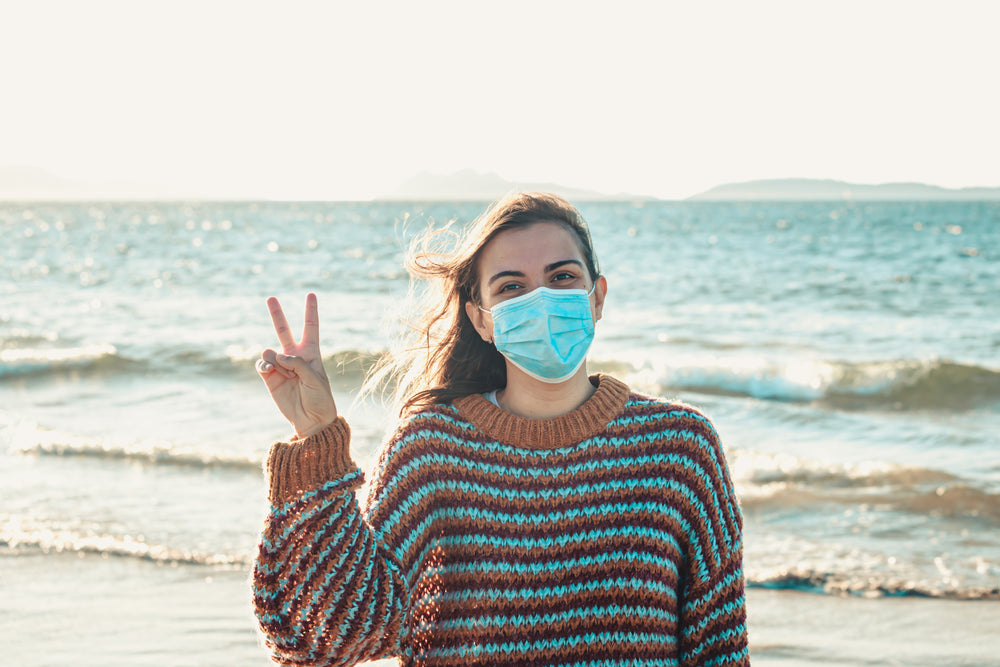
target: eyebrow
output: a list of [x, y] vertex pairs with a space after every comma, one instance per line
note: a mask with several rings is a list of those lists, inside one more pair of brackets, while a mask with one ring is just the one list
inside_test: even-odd
[[[579, 260], [573, 259], [566, 259], [547, 265], [544, 270], [546, 274], [568, 264], [574, 264], [578, 266], [582, 269], [584, 265]], [[490, 278], [487, 284], [490, 285], [499, 279], [506, 277], [525, 277], [524, 273], [520, 271], [507, 270], [499, 272]]]

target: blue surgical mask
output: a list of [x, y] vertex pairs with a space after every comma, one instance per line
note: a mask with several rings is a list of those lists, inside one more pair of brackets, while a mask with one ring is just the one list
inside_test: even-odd
[[554, 289], [539, 287], [530, 292], [496, 305], [490, 310], [479, 307], [493, 316], [494, 344], [504, 357], [531, 377], [547, 383], [560, 383], [572, 377], [583, 364], [594, 337], [594, 322], [589, 299], [595, 288], [587, 292], [582, 289]]

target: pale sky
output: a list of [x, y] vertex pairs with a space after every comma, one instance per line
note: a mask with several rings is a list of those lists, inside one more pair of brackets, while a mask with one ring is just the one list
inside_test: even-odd
[[575, 187], [675, 198], [689, 196], [719, 183], [781, 177], [831, 178], [861, 183], [920, 181], [948, 187], [1000, 186], [1000, 2], [889, 0], [690, 2], [435, 2], [403, 2], [91, 1], [0, 0], [0, 167], [31, 165], [73, 179], [135, 182], [220, 197], [362, 200], [388, 191], [419, 171], [489, 170], [513, 181], [549, 181]]

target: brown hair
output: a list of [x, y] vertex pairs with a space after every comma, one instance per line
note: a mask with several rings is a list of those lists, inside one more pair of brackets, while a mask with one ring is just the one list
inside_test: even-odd
[[395, 398], [401, 414], [419, 410], [435, 403], [449, 403], [458, 397], [504, 387], [506, 383], [506, 367], [502, 355], [491, 345], [482, 340], [466, 314], [464, 304], [470, 301], [478, 305], [480, 301], [477, 262], [481, 250], [500, 232], [541, 222], [555, 222], [567, 228], [577, 240], [591, 279], [595, 282], [600, 274], [588, 227], [580, 213], [569, 202], [552, 193], [513, 193], [495, 203], [472, 223], [461, 237], [448, 225], [441, 229], [430, 228], [413, 242], [405, 264], [413, 279], [424, 279], [430, 288], [421, 302], [413, 303], [415, 318], [407, 323], [408, 332], [399, 352], [383, 358], [366, 380], [364, 391], [395, 383]]

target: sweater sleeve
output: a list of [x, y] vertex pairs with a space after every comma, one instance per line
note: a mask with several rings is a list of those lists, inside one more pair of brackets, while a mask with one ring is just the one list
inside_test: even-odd
[[690, 522], [698, 527], [699, 539], [690, 546], [687, 573], [680, 595], [680, 634], [681, 664], [690, 667], [750, 666], [742, 562], [742, 518], [734, 486], [717, 433], [706, 418], [692, 434], [692, 439], [698, 446], [698, 511], [691, 511]]
[[363, 485], [363, 474], [349, 455], [350, 430], [341, 417], [323, 431], [306, 439], [273, 445], [266, 460], [270, 505], [253, 570], [253, 606], [266, 644], [276, 663], [302, 665], [352, 665], [362, 661], [399, 655], [409, 596], [401, 565], [377, 538], [361, 513], [354, 491]]

